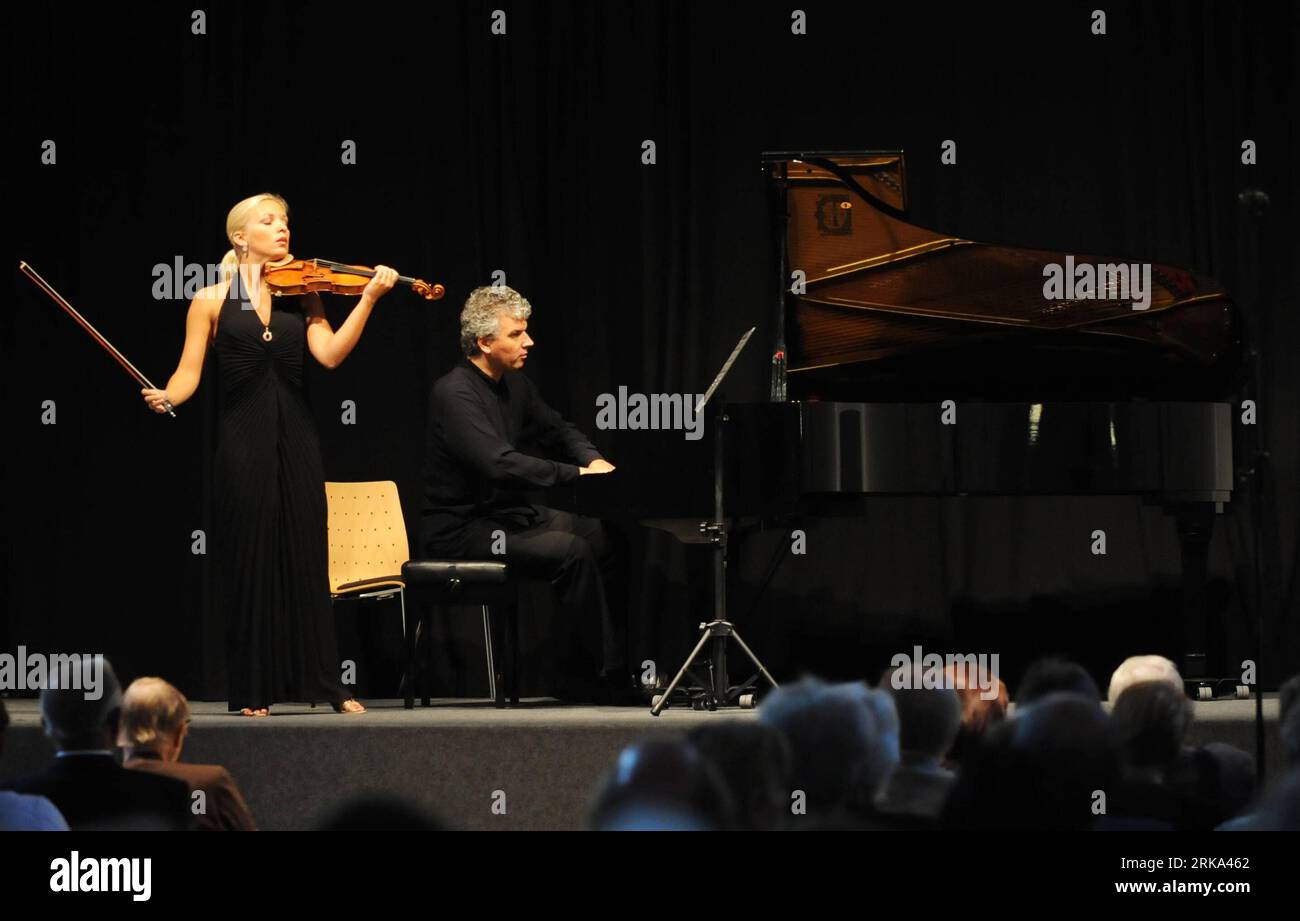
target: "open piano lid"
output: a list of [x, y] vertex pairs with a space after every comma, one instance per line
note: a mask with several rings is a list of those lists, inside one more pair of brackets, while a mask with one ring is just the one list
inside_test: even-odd
[[[1207, 397], [1221, 394], [1238, 359], [1238, 314], [1226, 293], [1211, 281], [1179, 268], [1149, 262], [1149, 290], [1144, 293], [1116, 274], [1097, 280], [1098, 266], [1138, 266], [1134, 281], [1143, 276], [1143, 263], [1135, 260], [991, 245], [933, 231], [906, 221], [907, 179], [903, 151], [768, 153], [763, 158], [768, 177], [785, 195], [787, 273], [803, 271], [806, 289], [785, 296], [785, 325], [791, 396], [845, 399], [952, 397], [1064, 399], [1146, 396]], [[1054, 265], [1068, 285], [1067, 273], [1094, 271], [1094, 290], [1064, 290], [1074, 297], [1047, 298], [1045, 268]], [[1143, 293], [1150, 297], [1146, 309], [1134, 309]]]

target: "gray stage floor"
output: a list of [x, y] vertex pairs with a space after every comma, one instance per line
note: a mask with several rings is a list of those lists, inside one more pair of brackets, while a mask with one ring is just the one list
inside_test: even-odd
[[[228, 713], [225, 703], [194, 701], [192, 730], [183, 755], [184, 761], [224, 764], [236, 779], [261, 826], [268, 829], [309, 829], [356, 795], [380, 793], [413, 801], [457, 829], [581, 829], [593, 792], [624, 746], [655, 734], [680, 733], [710, 721], [755, 718], [756, 711], [697, 712], [678, 708], [652, 718], [647, 708], [568, 705], [546, 699], [524, 701], [516, 708], [497, 710], [489, 701], [435, 700], [432, 706], [405, 710], [400, 700], [367, 701], [367, 714], [341, 715], [324, 706], [278, 705], [270, 718], [250, 718]], [[0, 761], [0, 781], [33, 772], [47, 763], [53, 752], [40, 727], [36, 700], [6, 700], [12, 723]], [[1193, 702], [1195, 714], [1189, 742], [1222, 741], [1254, 752], [1254, 701]], [[1281, 774], [1276, 695], [1266, 695], [1264, 702], [1270, 776]]]
[[[194, 732], [203, 727], [298, 726], [345, 729], [357, 725], [400, 727], [423, 726], [488, 726], [499, 728], [527, 725], [549, 725], [557, 728], [587, 725], [639, 726], [656, 723], [671, 723], [684, 732], [701, 720], [725, 718], [754, 718], [755, 711], [729, 710], [712, 713], [692, 711], [680, 708], [666, 710], [658, 717], [650, 716], [648, 707], [620, 707], [568, 704], [549, 698], [525, 698], [517, 705], [498, 710], [490, 700], [432, 699], [429, 707], [420, 706], [418, 699], [413, 710], [405, 710], [401, 699], [363, 700], [368, 712], [364, 714], [335, 714], [330, 707], [322, 705], [313, 709], [305, 704], [283, 704], [275, 706], [270, 718], [252, 718], [229, 712], [225, 702], [190, 701]], [[14, 726], [39, 725], [38, 702], [34, 699], [6, 699], [5, 703]]]
[[[664, 711], [659, 717], [651, 717], [647, 707], [620, 707], [568, 704], [549, 698], [524, 698], [519, 705], [500, 710], [487, 700], [432, 699], [429, 708], [416, 703], [414, 710], [405, 710], [401, 699], [364, 700], [369, 712], [357, 715], [340, 715], [323, 705], [313, 709], [305, 704], [277, 704], [271, 718], [251, 718], [228, 712], [226, 702], [190, 701], [196, 725], [309, 725], [323, 729], [320, 719], [338, 729], [354, 723], [400, 727], [419, 725], [512, 726], [542, 724], [564, 726], [599, 724], [623, 726], [681, 722], [675, 727], [686, 732], [696, 721], [724, 718], [753, 718], [756, 711], [728, 710], [711, 713], [675, 708]], [[1208, 702], [1194, 701], [1195, 726], [1254, 722], [1254, 700], [1221, 700]], [[40, 725], [36, 699], [5, 699], [6, 706], [14, 726]], [[1263, 703], [1264, 719], [1271, 723], [1278, 719], [1278, 695], [1265, 693]]]

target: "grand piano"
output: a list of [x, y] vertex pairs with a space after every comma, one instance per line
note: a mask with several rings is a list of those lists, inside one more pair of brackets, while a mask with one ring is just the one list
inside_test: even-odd
[[[1168, 510], [1176, 521], [1182, 553], [1185, 634], [1164, 651], [1181, 660], [1186, 679], [1206, 678], [1206, 573], [1213, 522], [1233, 494], [1232, 405], [1221, 400], [1229, 392], [1240, 361], [1239, 319], [1231, 299], [1211, 281], [1179, 268], [1150, 263], [1150, 290], [1137, 293], [1111, 268], [1131, 260], [983, 244], [919, 227], [906, 221], [906, 171], [902, 151], [795, 152], [764, 155], [780, 237], [780, 286], [769, 403], [728, 406], [727, 441], [748, 448], [731, 452], [727, 483], [733, 511], [765, 516], [864, 512], [866, 497], [884, 495], [1137, 495]], [[1090, 288], [1064, 292], [1044, 288], [1050, 272], [1084, 265], [1106, 267]]]
[[1044, 266], [1128, 264], [1127, 260], [980, 244], [907, 223], [904, 159], [902, 152], [784, 153], [765, 155], [782, 227], [782, 279], [798, 274], [798, 287], [781, 284], [771, 403], [737, 408], [737, 414], [779, 436], [794, 466], [741, 468], [747, 487], [764, 477], [781, 477], [759, 492], [779, 502], [796, 493], [1073, 494], [1139, 493], [1165, 503], [1225, 503], [1232, 493], [1231, 406], [1223, 401], [1239, 362], [1238, 314], [1228, 296], [1211, 282], [1180, 269], [1153, 263], [1148, 305], [1141, 309], [1114, 284], [1087, 297], [1048, 299], [1044, 292]]

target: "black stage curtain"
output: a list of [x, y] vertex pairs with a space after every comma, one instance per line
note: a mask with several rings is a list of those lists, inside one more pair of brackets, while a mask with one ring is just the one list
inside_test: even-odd
[[[615, 461], [654, 460], [634, 489], [677, 506], [707, 495], [709, 445], [672, 433], [596, 431], [595, 398], [604, 391], [699, 392], [746, 327], [760, 330], [728, 383], [728, 399], [764, 399], [773, 326], [773, 255], [759, 155], [764, 149], [906, 149], [913, 221], [977, 240], [1171, 263], [1210, 274], [1237, 294], [1263, 363], [1258, 407], [1273, 465], [1263, 530], [1269, 565], [1266, 682], [1300, 668], [1296, 619], [1297, 405], [1296, 101], [1297, 13], [1293, 4], [1175, 3], [1108, 4], [1105, 36], [1092, 34], [1092, 3], [967, 5], [802, 3], [808, 34], [791, 34], [791, 3], [618, 3], [368, 5], [334, 15], [324, 4], [218, 4], [206, 10], [206, 35], [193, 34], [192, 4], [110, 9], [61, 2], [7, 7], [11, 82], [8, 186], [11, 262], [27, 259], [161, 387], [177, 363], [186, 302], [151, 297], [155, 264], [216, 262], [227, 248], [222, 225], [229, 205], [255, 191], [277, 191], [290, 201], [296, 254], [388, 265], [447, 285], [447, 300], [429, 305], [399, 291], [382, 301], [353, 356], [334, 373], [313, 366], [307, 383], [331, 480], [395, 479], [414, 538], [427, 388], [456, 358], [456, 313], [467, 291], [499, 272], [533, 301], [536, 348], [528, 373]], [[221, 613], [212, 609], [208, 557], [191, 553], [192, 532], [209, 529], [215, 368], [176, 421], [145, 413], [134, 384], [60, 311], [15, 272], [2, 327], [7, 400], [13, 415], [4, 482], [8, 589], [4, 649], [107, 651], [125, 677], [158, 672], [198, 698], [224, 697]], [[1078, 655], [1103, 674], [1129, 652], [1169, 648], [1177, 606], [1177, 548], [1171, 522], [1133, 500], [882, 500], [862, 520], [809, 523], [809, 554], [784, 560], [760, 593], [783, 533], [760, 534], [738, 547], [732, 613], [778, 674], [868, 675], [913, 641], [1003, 655], [1004, 675], [1043, 650]], [[709, 607], [708, 559], [660, 534], [634, 533], [632, 660], [676, 665]], [[1253, 655], [1250, 582], [1253, 528], [1243, 500], [1221, 519], [1212, 551], [1213, 602], [1227, 666]], [[394, 693], [395, 609], [340, 607], [345, 648], [361, 648], [377, 694]], [[482, 693], [481, 654], [472, 617], [442, 627], [441, 692]], [[527, 626], [529, 693], [549, 689], [546, 612]], [[1270, 194], [1256, 274], [1251, 233], [1235, 200], [1248, 185]], [[1080, 536], [1107, 527], [1111, 554], [1099, 560]], [[326, 296], [330, 318], [339, 325], [354, 301]], [[940, 165], [940, 144], [957, 141], [958, 165]], [[341, 425], [341, 401], [356, 401], [357, 424]], [[1257, 143], [1258, 165], [1241, 164], [1244, 139]], [[40, 424], [44, 400], [56, 404], [58, 425]], [[494, 8], [506, 11], [506, 35], [491, 33]], [[56, 142], [56, 165], [40, 163], [44, 140]], [[356, 165], [340, 163], [347, 140], [356, 142]], [[655, 142], [656, 163], [643, 164], [643, 141]]]

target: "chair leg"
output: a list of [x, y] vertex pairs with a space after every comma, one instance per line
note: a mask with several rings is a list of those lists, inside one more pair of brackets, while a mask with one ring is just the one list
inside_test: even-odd
[[[331, 595], [331, 624], [334, 625], [334, 629], [337, 630], [337, 620], [335, 598]], [[314, 700], [309, 702], [311, 709], [316, 709], [316, 703]]]
[[481, 605], [483, 624], [488, 682], [488, 695], [490, 699], [497, 699], [497, 687], [494, 657], [494, 640], [491, 623], [490, 611], [488, 605]]
[[485, 614], [491, 621], [493, 625], [491, 646], [494, 669], [494, 680], [492, 688], [493, 696], [496, 708], [503, 709], [506, 705], [506, 675], [503, 666], [505, 662], [505, 650], [501, 647], [507, 640], [506, 631], [501, 621], [501, 613], [498, 606], [490, 606], [484, 605]]
[[415, 642], [419, 630], [407, 630], [404, 597], [404, 591], [398, 596], [401, 600], [405, 654], [404, 669], [404, 709], [413, 709], [414, 703], [414, 678]]
[[401, 620], [403, 637], [406, 638], [407, 628], [407, 623], [405, 603], [405, 590], [403, 588], [398, 590], [399, 603]]
[[422, 695], [422, 706], [428, 707], [430, 703], [430, 697], [429, 688], [431, 684], [434, 654], [432, 638], [432, 624], [434, 615], [442, 610], [440, 605], [431, 605], [422, 610], [421, 624], [425, 642], [425, 667], [422, 671], [421, 691]]
[[509, 693], [512, 704], [518, 705], [519, 701], [518, 688], [518, 665], [519, 653], [518, 630], [518, 603], [510, 606], [507, 617], [507, 636], [509, 675]]

